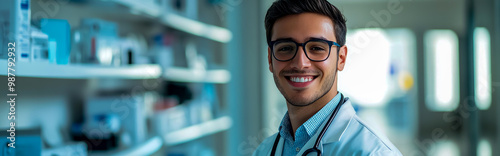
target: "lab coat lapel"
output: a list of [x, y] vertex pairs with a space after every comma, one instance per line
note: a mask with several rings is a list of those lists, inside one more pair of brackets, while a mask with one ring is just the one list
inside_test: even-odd
[[[284, 138], [282, 137], [280, 137], [279, 141], [276, 148], [275, 155], [277, 156], [281, 156], [283, 151], [284, 142]], [[271, 144], [271, 147], [268, 154], [266, 155], [271, 155], [272, 149], [272, 145], [274, 144]], [[276, 137], [275, 135], [274, 137]], [[273, 140], [275, 140], [274, 138]]]
[[[344, 133], [350, 122], [352, 118], [355, 114], [355, 112], [351, 104], [350, 100], [347, 100], [341, 107], [338, 113], [333, 120], [330, 126], [325, 133], [319, 144], [318, 149], [323, 152], [323, 145], [326, 144], [334, 142], [339, 141]], [[307, 150], [314, 147], [314, 145], [321, 132], [321, 131], [326, 125], [328, 118], [321, 124], [321, 125], [315, 133], [303, 147], [297, 155], [300, 156]], [[282, 144], [278, 144], [281, 145], [281, 150], [282, 148]], [[314, 156], [317, 153], [313, 153]], [[283, 139], [280, 139], [280, 143], [281, 141]]]
[[343, 135], [351, 121], [351, 120], [355, 115], [355, 111], [349, 99], [341, 108], [330, 126], [325, 134], [322, 139], [323, 144], [340, 141]]

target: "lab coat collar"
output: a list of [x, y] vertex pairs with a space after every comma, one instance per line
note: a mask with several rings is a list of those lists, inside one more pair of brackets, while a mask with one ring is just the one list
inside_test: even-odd
[[[322, 140], [323, 144], [340, 141], [349, 124], [351, 120], [355, 115], [355, 111], [350, 101], [351, 100], [347, 100], [345, 104], [341, 107], [337, 115], [332, 122], [330, 126], [324, 136]], [[320, 128], [322, 128], [326, 125], [326, 121], [325, 119], [323, 126]], [[317, 133], [319, 136], [319, 131]]]
[[[325, 133], [319, 145], [318, 149], [323, 152], [323, 145], [326, 144], [340, 141], [351, 120], [354, 116], [355, 115], [355, 111], [349, 99], [342, 106], [339, 111], [335, 118], [333, 120], [330, 126]], [[312, 138], [305, 144], [298, 154], [299, 155], [301, 155], [307, 150], [314, 147], [314, 145], [321, 131], [326, 124], [328, 119], [328, 118], [323, 121], [323, 122], [321, 126], [316, 132]], [[279, 149], [283, 149], [283, 141], [282, 143], [283, 138], [281, 138], [277, 149]], [[279, 150], [281, 151], [276, 153], [282, 153], [282, 150]]]

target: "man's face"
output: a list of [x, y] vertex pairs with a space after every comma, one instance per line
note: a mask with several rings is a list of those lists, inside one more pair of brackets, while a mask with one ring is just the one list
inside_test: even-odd
[[[283, 95], [289, 104], [296, 106], [306, 106], [311, 104], [320, 99], [329, 92], [334, 89], [336, 95], [336, 85], [333, 89], [336, 76], [336, 72], [338, 67], [337, 60], [337, 46], [332, 46], [329, 58], [321, 62], [314, 62], [309, 60], [305, 54], [302, 46], [300, 46], [295, 57], [291, 60], [284, 62], [278, 61], [272, 57], [271, 50], [269, 47], [268, 52], [269, 68], [273, 75], [277, 87]], [[321, 38], [332, 41], [337, 42], [332, 21], [329, 17], [318, 14], [310, 13], [302, 13], [300, 14], [286, 16], [277, 20], [272, 29], [272, 36], [271, 41], [282, 39], [289, 38], [298, 43], [303, 43], [307, 41], [311, 38]], [[303, 78], [306, 82], [303, 81], [295, 82]], [[342, 47], [342, 51], [346, 47]]]

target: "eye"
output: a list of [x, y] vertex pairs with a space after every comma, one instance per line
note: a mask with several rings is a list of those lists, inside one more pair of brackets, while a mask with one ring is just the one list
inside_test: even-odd
[[286, 46], [278, 48], [278, 51], [290, 51], [294, 49], [290, 46]]
[[311, 50], [316, 51], [321, 51], [326, 50], [322, 47], [321, 47], [315, 46], [317, 47], [312, 47]]

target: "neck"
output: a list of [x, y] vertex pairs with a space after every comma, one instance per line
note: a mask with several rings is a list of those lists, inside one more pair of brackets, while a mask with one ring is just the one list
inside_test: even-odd
[[330, 101], [336, 96], [338, 92], [336, 88], [337, 87], [332, 87], [332, 89], [326, 94], [322, 97], [313, 103], [307, 106], [300, 107], [291, 105], [292, 104], [287, 103], [288, 113], [288, 114], [290, 118], [290, 122], [292, 126], [293, 132], [293, 136], [298, 128], [305, 122], [320, 110]]

